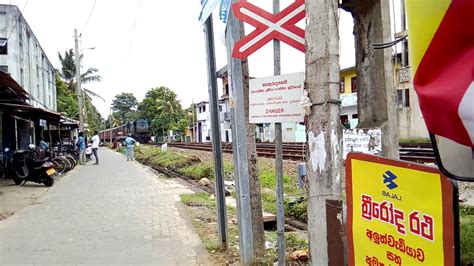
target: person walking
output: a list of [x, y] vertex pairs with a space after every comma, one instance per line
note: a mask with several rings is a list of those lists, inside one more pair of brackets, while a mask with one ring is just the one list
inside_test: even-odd
[[76, 144], [79, 150], [79, 164], [84, 165], [84, 160], [86, 145], [85, 141], [84, 134], [83, 132], [80, 132], [79, 135], [77, 142], [77, 144]]
[[133, 160], [133, 152], [134, 146], [136, 142], [137, 141], [133, 138], [131, 133], [129, 133], [127, 138], [125, 139], [126, 149], [126, 153], [127, 161], [131, 160], [132, 162]]
[[92, 138], [92, 146], [91, 144], [92, 151], [94, 155], [96, 162], [95, 161], [94, 165], [98, 165], [99, 163], [98, 152], [98, 148], [100, 143], [100, 139], [98, 135], [98, 131], [94, 131], [94, 136]]

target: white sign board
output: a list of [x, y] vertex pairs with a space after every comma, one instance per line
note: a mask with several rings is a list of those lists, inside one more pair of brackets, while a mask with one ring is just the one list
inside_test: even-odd
[[376, 128], [372, 129], [343, 129], [343, 158], [346, 159], [347, 154], [352, 151], [375, 155], [379, 155], [382, 150], [382, 145], [381, 140], [382, 136], [380, 128]]
[[300, 122], [304, 122], [304, 110], [299, 104], [303, 95], [304, 85], [304, 73], [297, 73], [293, 74], [254, 79], [250, 79], [249, 84], [249, 119], [250, 123], [275, 123]]

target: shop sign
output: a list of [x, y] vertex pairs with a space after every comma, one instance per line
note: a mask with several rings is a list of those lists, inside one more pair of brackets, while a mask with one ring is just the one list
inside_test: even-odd
[[397, 161], [360, 153], [349, 153], [346, 163], [347, 234], [348, 242], [348, 257], [349, 265], [454, 265], [457, 245], [455, 238], [454, 207], [456, 201], [453, 184], [438, 169], [417, 164]]

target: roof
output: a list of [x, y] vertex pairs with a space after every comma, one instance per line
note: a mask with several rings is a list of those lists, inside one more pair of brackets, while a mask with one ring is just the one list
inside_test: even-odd
[[8, 73], [1, 71], [0, 72], [0, 102], [20, 102], [24, 103], [29, 96], [27, 91], [22, 88]]
[[340, 70], [340, 73], [352, 71], [355, 71], [356, 69], [356, 67], [354, 66], [350, 66], [352, 67], [345, 68]]
[[227, 65], [225, 65], [225, 66], [218, 70], [216, 73], [217, 78], [225, 78], [223, 77], [227, 76]]
[[40, 108], [34, 107], [30, 105], [25, 104], [21, 104], [1, 103], [0, 101], [0, 109], [4, 109], [12, 111], [21, 114], [21, 113], [30, 115], [31, 116], [39, 118], [55, 120], [59, 120], [61, 116], [60, 114], [52, 111], [47, 110]]

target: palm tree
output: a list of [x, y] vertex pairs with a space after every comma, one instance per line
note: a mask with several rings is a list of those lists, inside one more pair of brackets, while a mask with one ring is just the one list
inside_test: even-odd
[[164, 90], [162, 96], [155, 100], [158, 106], [156, 110], [160, 112], [160, 117], [167, 121], [166, 126], [164, 123], [162, 129], [164, 134], [165, 127], [169, 128], [173, 128], [179, 120], [183, 112], [180, 101], [176, 99], [177, 95], [173, 91], [169, 90]]
[[[68, 83], [68, 88], [71, 92], [76, 93], [76, 67], [75, 56], [72, 48], [64, 52], [64, 56], [58, 52], [59, 59], [61, 63], [61, 70], [60, 74], [63, 79]], [[103, 78], [97, 74], [98, 70], [97, 68], [88, 68], [85, 72], [81, 74], [81, 82], [84, 84], [91, 82], [100, 82]], [[105, 101], [104, 98], [89, 89], [81, 88], [84, 93], [90, 98], [93, 97], [97, 97]], [[81, 57], [82, 60], [82, 54]]]

